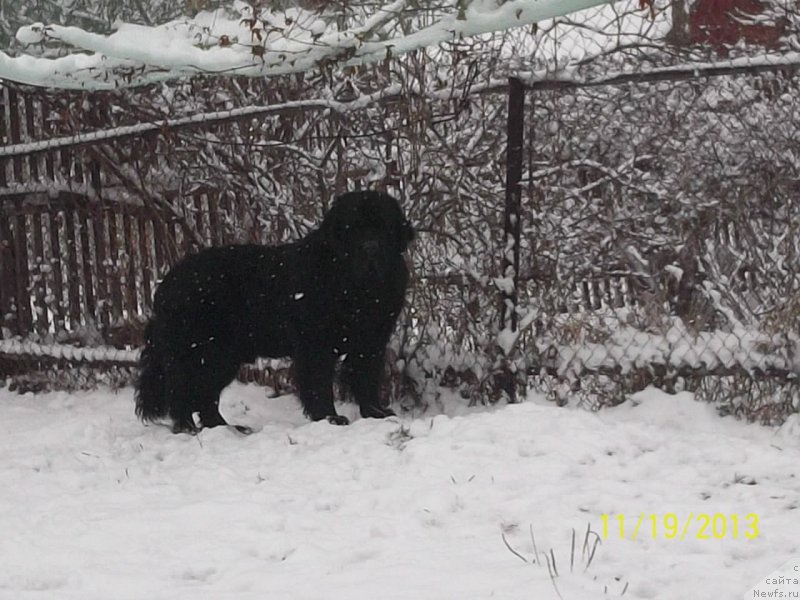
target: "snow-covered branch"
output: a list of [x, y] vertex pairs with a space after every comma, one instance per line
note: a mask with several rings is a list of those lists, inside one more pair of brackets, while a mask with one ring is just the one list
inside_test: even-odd
[[524, 26], [614, 1], [608, 0], [473, 0], [467, 4], [455, 3], [449, 12], [438, 15], [431, 24], [403, 34], [402, 22], [406, 0], [396, 0], [376, 9], [360, 23], [348, 29], [340, 30], [336, 24], [296, 7], [279, 13], [259, 11], [242, 2], [236, 2], [230, 10], [222, 9], [152, 27], [122, 22], [110, 36], [92, 33], [76, 27], [36, 24], [20, 28], [16, 37], [22, 44], [41, 45], [56, 42], [72, 48], [75, 52], [56, 58], [37, 57], [32, 55], [11, 56], [0, 51], [0, 78], [34, 85], [62, 88], [107, 89], [139, 85], [197, 74], [236, 75], [259, 77], [301, 72], [331, 64], [342, 66], [366, 64], [451, 40]]

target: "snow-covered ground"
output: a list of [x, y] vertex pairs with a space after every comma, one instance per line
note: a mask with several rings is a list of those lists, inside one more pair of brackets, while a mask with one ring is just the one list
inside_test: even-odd
[[[625, 405], [597, 413], [548, 405], [533, 396], [524, 404], [472, 410], [451, 401], [432, 413], [382, 421], [358, 419], [348, 427], [306, 422], [293, 397], [267, 398], [262, 387], [235, 385], [223, 394], [223, 412], [233, 421], [261, 428], [247, 438], [227, 429], [204, 430], [199, 436], [173, 435], [161, 426], [144, 427], [133, 419], [132, 390], [19, 396], [0, 389], [0, 598], [115, 599], [249, 598], [268, 599], [552, 599], [618, 598], [628, 583], [624, 598], [733, 599], [800, 551], [800, 420], [796, 416], [778, 430], [720, 417], [687, 394], [671, 396], [650, 389]], [[598, 547], [587, 571], [581, 551], [587, 524], [602, 534], [601, 514], [626, 515], [631, 529], [640, 514], [676, 514], [682, 524], [689, 513], [740, 515], [739, 539], [697, 539], [694, 523], [683, 541], [654, 539], [646, 524], [635, 541], [620, 540], [616, 531]], [[552, 549], [559, 575], [552, 581], [546, 565], [525, 563], [505, 546], [503, 539], [528, 561], [534, 556], [531, 529], [541, 558]], [[747, 513], [759, 514], [759, 537], [743, 540]], [[577, 539], [572, 573], [570, 568], [573, 528]], [[355, 419], [354, 406], [341, 410]]]

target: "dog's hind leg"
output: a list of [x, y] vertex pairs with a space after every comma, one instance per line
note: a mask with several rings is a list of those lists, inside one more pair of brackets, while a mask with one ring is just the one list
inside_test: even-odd
[[192, 381], [195, 375], [186, 359], [176, 359], [171, 362], [167, 368], [165, 379], [165, 391], [167, 396], [168, 412], [173, 424], [172, 433], [186, 433], [195, 434], [199, 429], [194, 420], [193, 415], [195, 411], [194, 392]]
[[228, 424], [219, 411], [220, 394], [222, 390], [230, 381], [226, 382], [221, 385], [214, 385], [215, 382], [210, 373], [197, 373], [194, 388], [195, 401], [198, 408], [201, 426], [205, 428], [211, 428], [219, 426], [224, 426]]
[[248, 435], [254, 432], [253, 428], [243, 425], [229, 424], [219, 412], [219, 393], [217, 393], [215, 399], [209, 397], [201, 399], [201, 404], [199, 410], [199, 416], [202, 428], [211, 428], [219, 426], [226, 426], [231, 428], [242, 434]]
[[210, 428], [228, 425], [227, 421], [222, 416], [219, 411], [219, 397], [218, 394], [215, 400], [209, 397], [200, 398], [199, 416], [202, 428]]
[[235, 378], [239, 368], [238, 362], [232, 361], [228, 352], [228, 356], [215, 350], [207, 349], [201, 362], [205, 368], [196, 372], [195, 385], [195, 403], [198, 408], [201, 426], [205, 428], [211, 428], [219, 426], [229, 426], [244, 434], [248, 434], [254, 432], [251, 428], [240, 425], [229, 425], [219, 410], [220, 397], [221, 393]]

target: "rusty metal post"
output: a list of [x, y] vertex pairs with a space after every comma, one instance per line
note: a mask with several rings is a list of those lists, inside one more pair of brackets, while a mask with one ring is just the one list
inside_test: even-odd
[[[518, 318], [517, 309], [520, 262], [521, 210], [521, 182], [522, 176], [525, 90], [522, 82], [516, 78], [510, 78], [507, 123], [507, 149], [503, 244], [501, 270], [502, 283], [500, 287], [500, 330], [516, 331]], [[508, 397], [508, 402], [514, 402], [516, 398], [515, 376], [505, 359], [502, 370], [499, 374], [498, 385]]]
[[504, 237], [501, 275], [510, 285], [502, 285], [501, 329], [517, 330], [517, 316], [518, 286], [520, 263], [521, 207], [521, 185], [523, 157], [524, 107], [525, 95], [524, 86], [519, 79], [509, 78], [509, 91], [507, 133], [507, 154], [504, 221]]

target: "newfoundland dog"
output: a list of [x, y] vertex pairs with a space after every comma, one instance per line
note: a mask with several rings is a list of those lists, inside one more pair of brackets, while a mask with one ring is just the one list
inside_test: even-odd
[[[306, 415], [313, 420], [325, 419], [342, 426], [349, 421], [336, 413], [332, 387], [337, 362], [340, 381], [353, 393], [363, 417], [386, 417], [395, 414], [379, 402], [379, 390], [384, 366], [385, 350], [404, 300], [409, 275], [403, 254], [415, 234], [394, 197], [379, 192], [359, 191], [338, 196], [319, 228], [297, 242], [278, 246], [240, 245], [210, 248], [185, 258], [173, 267], [160, 284], [154, 296], [153, 315], [146, 329], [136, 393], [136, 415], [145, 422], [171, 417], [174, 432], [196, 433], [200, 428], [227, 424], [218, 409], [220, 393], [235, 377], [240, 366], [261, 357], [291, 357], [298, 394]], [[199, 426], [193, 417], [199, 412]]]

